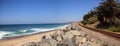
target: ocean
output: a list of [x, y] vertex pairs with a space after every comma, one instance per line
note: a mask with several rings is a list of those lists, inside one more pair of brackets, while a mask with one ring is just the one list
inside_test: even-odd
[[13, 37], [17, 36], [28, 35], [40, 32], [48, 31], [60, 28], [65, 27], [69, 24], [64, 23], [60, 23], [58, 24], [16, 24], [4, 25], [0, 25], [0, 39], [7, 37]]

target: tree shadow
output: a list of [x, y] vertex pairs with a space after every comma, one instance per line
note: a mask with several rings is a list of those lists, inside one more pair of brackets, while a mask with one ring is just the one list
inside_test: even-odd
[[106, 23], [100, 23], [94, 27], [97, 27], [95, 28], [101, 29], [105, 29], [109, 28], [110, 24]]

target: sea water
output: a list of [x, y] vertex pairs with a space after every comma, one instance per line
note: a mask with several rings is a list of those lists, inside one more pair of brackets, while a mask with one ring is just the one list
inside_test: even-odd
[[5, 37], [12, 37], [19, 36], [32, 34], [40, 32], [48, 31], [60, 28], [65, 27], [69, 24], [64, 23], [60, 24], [61, 23], [57, 24], [16, 24], [4, 25], [0, 25], [0, 39], [4, 38]]

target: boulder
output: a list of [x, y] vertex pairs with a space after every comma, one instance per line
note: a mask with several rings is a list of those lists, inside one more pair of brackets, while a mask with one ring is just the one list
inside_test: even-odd
[[82, 34], [78, 31], [76, 30], [73, 30], [69, 31], [71, 34], [76, 35], [80, 35]]
[[71, 30], [69, 29], [66, 28], [66, 29], [61, 30], [66, 33], [67, 32]]
[[82, 34], [78, 31], [76, 30], [72, 30], [67, 32], [66, 31], [65, 35], [61, 35], [63, 36], [63, 39], [69, 38], [73, 38], [74, 36], [78, 36]]
[[87, 41], [87, 43], [86, 41], [83, 45], [82, 43], [81, 46], [103, 46], [94, 42]]
[[58, 43], [57, 46], [68, 46], [68, 44], [62, 43]]
[[75, 28], [74, 24], [71, 24], [66, 27], [67, 31], [74, 30], [76, 30], [76, 26]]
[[89, 40], [92, 42], [94, 42], [94, 39], [92, 38]]
[[57, 41], [62, 41], [63, 40], [62, 33], [61, 31], [59, 31], [55, 32], [52, 36], [52, 39], [55, 39]]
[[57, 35], [59, 36], [56, 36], [56, 40], [58, 41], [62, 41], [63, 40], [61, 35]]
[[68, 44], [68, 46], [75, 46], [73, 41], [72, 38], [70, 39], [71, 38], [67, 38], [63, 40], [63, 43]]
[[76, 30], [80, 31], [81, 29], [77, 26], [75, 26], [75, 30]]
[[56, 40], [52, 39], [43, 39], [39, 45], [44, 46], [56, 46], [58, 42]]
[[77, 44], [81, 43], [82, 44], [88, 40], [84, 37], [76, 37], [75, 42]]
[[86, 32], [82, 32], [81, 35], [81, 37], [86, 37], [88, 35], [84, 33]]
[[49, 35], [46, 35], [42, 37], [45, 39], [51, 39], [53, 38]]
[[66, 32], [64, 36], [63, 34], [63, 39], [70, 38], [71, 39], [74, 35], [70, 32]]

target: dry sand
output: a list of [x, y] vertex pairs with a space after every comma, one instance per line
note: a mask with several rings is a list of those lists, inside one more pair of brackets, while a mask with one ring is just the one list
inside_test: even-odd
[[3, 40], [5, 39], [1, 40], [0, 41], [0, 46], [20, 46], [25, 43], [32, 42], [40, 42], [42, 38], [44, 35], [48, 35], [53, 33], [57, 30], [52, 30], [54, 31], [50, 31], [39, 33], [26, 36], [17, 37], [8, 39]]

